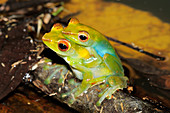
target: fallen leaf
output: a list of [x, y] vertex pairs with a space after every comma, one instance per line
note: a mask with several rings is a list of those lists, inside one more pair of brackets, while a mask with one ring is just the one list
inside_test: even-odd
[[63, 16], [68, 14], [68, 12], [75, 13], [79, 11], [82, 12], [77, 15], [74, 16], [79, 19], [81, 23], [88, 25], [96, 29], [101, 32], [105, 35], [114, 38], [132, 45], [135, 47], [138, 47], [144, 50], [159, 56], [164, 57], [165, 57], [165, 61], [158, 61], [158, 60], [139, 52], [120, 44], [113, 42], [111, 42], [113, 45], [117, 50], [119, 54], [120, 55], [126, 58], [135, 58], [145, 62], [156, 67], [160, 69], [165, 69], [170, 70], [170, 60], [169, 62], [170, 54], [170, 25], [167, 23], [163, 22], [158, 18], [152, 15], [151, 13], [135, 9], [126, 5], [120, 4], [121, 3], [110, 2], [99, 0], [87, 0], [84, 2], [77, 0], [72, 0], [68, 3], [66, 3], [64, 7], [70, 11], [64, 12], [60, 15]]

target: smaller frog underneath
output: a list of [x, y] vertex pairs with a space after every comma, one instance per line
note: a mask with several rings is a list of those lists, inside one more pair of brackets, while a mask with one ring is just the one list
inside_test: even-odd
[[[78, 79], [82, 80], [82, 83], [76, 88], [72, 91], [73, 95], [75, 99], [90, 88], [91, 87], [98, 84], [102, 84], [101, 85], [102, 90], [99, 95], [100, 99], [98, 100], [97, 105], [100, 106], [102, 102], [105, 98], [111, 99], [112, 95], [116, 90], [126, 88], [127, 86], [127, 82], [128, 78], [124, 76], [124, 71], [119, 58], [114, 49], [103, 34], [88, 26], [81, 24], [76, 18], [72, 18], [69, 23], [67, 27], [63, 28], [63, 26], [62, 25], [58, 23], [54, 24], [50, 32], [45, 34], [42, 39], [45, 44], [46, 45], [60, 56], [69, 64], [75, 75]], [[65, 93], [65, 96], [69, 96], [71, 94], [69, 93]], [[74, 99], [73, 98], [71, 101], [70, 99], [71, 105], [74, 101]]]

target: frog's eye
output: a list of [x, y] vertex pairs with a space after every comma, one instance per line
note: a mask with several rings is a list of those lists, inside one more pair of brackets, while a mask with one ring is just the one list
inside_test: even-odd
[[59, 50], [64, 52], [69, 50], [71, 45], [70, 44], [67, 40], [63, 39], [62, 39], [58, 41], [58, 46]]
[[80, 31], [78, 34], [78, 39], [82, 42], [84, 42], [88, 41], [89, 37], [89, 34], [85, 31]]

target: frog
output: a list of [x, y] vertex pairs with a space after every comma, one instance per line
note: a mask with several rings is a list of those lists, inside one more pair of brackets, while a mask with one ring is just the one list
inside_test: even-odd
[[77, 78], [82, 81], [81, 82], [79, 86], [74, 89], [70, 92], [64, 93], [62, 96], [63, 98], [72, 94], [73, 98], [70, 100], [70, 104], [73, 104], [77, 97], [81, 96], [84, 93], [88, 91], [88, 89], [96, 85], [99, 85], [102, 90], [98, 95], [99, 98], [96, 104], [97, 106], [101, 105], [105, 98], [110, 99], [112, 98], [113, 93], [120, 89], [126, 88], [128, 79], [124, 74], [124, 70], [120, 60], [115, 50], [104, 35], [90, 26], [80, 23], [78, 19], [74, 18], [71, 18], [67, 26], [63, 27], [61, 23], [55, 23], [51, 29], [51, 31], [45, 34], [42, 38], [43, 43], [55, 52], [67, 62], [70, 66], [76, 78]]

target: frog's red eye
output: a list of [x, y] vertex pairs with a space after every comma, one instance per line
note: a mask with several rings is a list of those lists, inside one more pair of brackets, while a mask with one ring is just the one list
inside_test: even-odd
[[84, 42], [88, 41], [89, 37], [89, 34], [85, 31], [80, 31], [78, 34], [78, 39], [82, 42]]
[[69, 50], [70, 46], [70, 44], [67, 40], [63, 39], [62, 39], [58, 41], [58, 46], [59, 50], [64, 52], [68, 50]]

